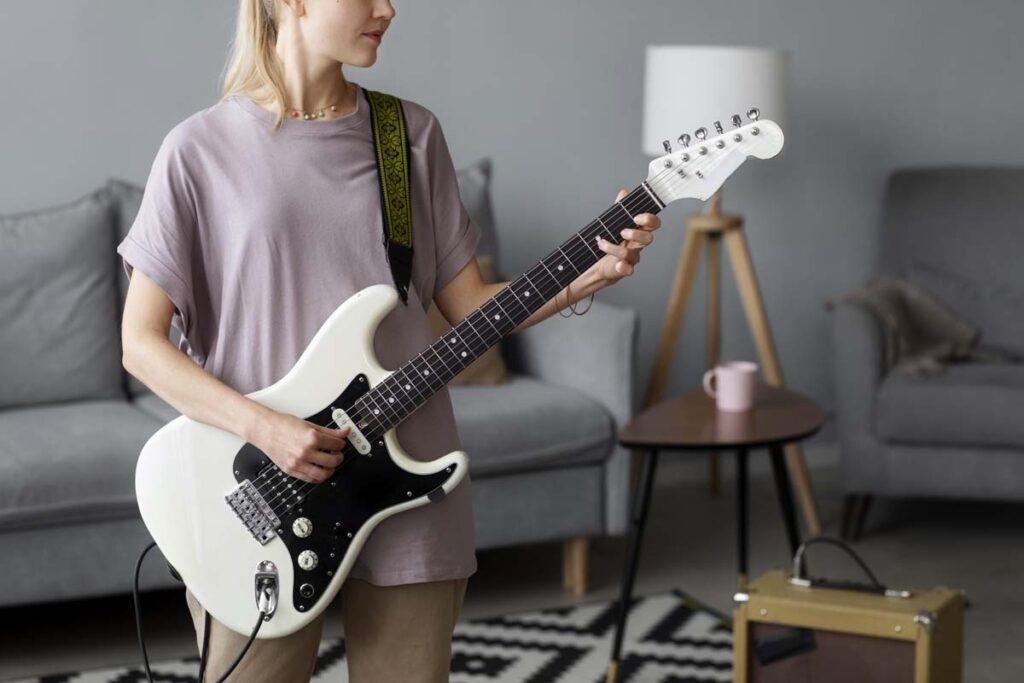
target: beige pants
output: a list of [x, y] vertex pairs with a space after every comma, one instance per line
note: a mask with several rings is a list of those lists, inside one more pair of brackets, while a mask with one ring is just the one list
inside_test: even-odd
[[[461, 610], [468, 579], [380, 587], [349, 577], [338, 594], [341, 602], [349, 680], [353, 683], [440, 683], [448, 680], [452, 633]], [[228, 680], [249, 683], [308, 683], [313, 673], [325, 616], [323, 611], [316, 619], [289, 636], [255, 641]], [[203, 683], [220, 678], [248, 640], [211, 617], [211, 626], [207, 670]], [[192, 593], [186, 589], [186, 598], [196, 632], [198, 648], [202, 647], [205, 612]]]

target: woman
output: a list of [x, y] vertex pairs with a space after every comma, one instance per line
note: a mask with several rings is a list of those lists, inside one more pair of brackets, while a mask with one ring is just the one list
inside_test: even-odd
[[[220, 101], [180, 122], [165, 137], [153, 163], [140, 209], [130, 232], [117, 249], [130, 280], [122, 327], [125, 368], [184, 415], [232, 432], [258, 447], [286, 473], [309, 482], [323, 482], [338, 465], [346, 433], [272, 410], [244, 396], [275, 382], [294, 365], [314, 334], [341, 302], [368, 285], [393, 282], [381, 242], [380, 198], [368, 106], [359, 85], [345, 80], [342, 65], [371, 66], [395, 12], [388, 0], [241, 0], [235, 42]], [[447, 681], [452, 632], [460, 611], [468, 577], [475, 572], [469, 477], [443, 501], [389, 517], [373, 531], [341, 589], [348, 664], [352, 681]], [[381, 322], [374, 347], [383, 366], [396, 368], [432, 342], [426, 310], [432, 299], [449, 322], [456, 324], [507, 284], [483, 284], [474, 256], [480, 235], [460, 200], [452, 161], [439, 122], [427, 108], [403, 99], [410, 146], [414, 257], [407, 305], [400, 304]], [[312, 676], [324, 615], [288, 637], [256, 640], [231, 679], [244, 681], [306, 681]], [[605, 256], [519, 327], [524, 328], [630, 274], [660, 221], [653, 214], [641, 214], [621, 245], [601, 243]], [[399, 439], [412, 457], [428, 460], [460, 448], [448, 393], [442, 389], [397, 428]], [[208, 669], [211, 679], [221, 676], [247, 638], [211, 620]], [[205, 611], [188, 590], [186, 596], [200, 644], [203, 637]], [[183, 333], [178, 349], [167, 339], [171, 321]]]

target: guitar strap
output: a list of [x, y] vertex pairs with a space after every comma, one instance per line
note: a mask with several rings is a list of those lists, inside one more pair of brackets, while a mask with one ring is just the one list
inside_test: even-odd
[[394, 282], [403, 303], [408, 305], [407, 294], [411, 273], [413, 252], [412, 237], [412, 217], [410, 187], [410, 152], [405, 118], [400, 100], [395, 96], [362, 88], [370, 107], [373, 136], [377, 163], [383, 222], [383, 241]]

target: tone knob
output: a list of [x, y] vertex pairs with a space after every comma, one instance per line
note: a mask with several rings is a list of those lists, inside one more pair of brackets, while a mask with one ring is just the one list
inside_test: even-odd
[[313, 596], [315, 591], [314, 587], [310, 584], [306, 583], [300, 586], [299, 591], [300, 595], [305, 598], [309, 598]]
[[306, 538], [311, 534], [313, 526], [311, 521], [307, 518], [303, 517], [299, 517], [292, 523], [292, 530], [295, 536], [302, 538]]
[[318, 565], [318, 556], [313, 550], [305, 550], [300, 553], [298, 557], [298, 563], [300, 568], [307, 571], [313, 570]]

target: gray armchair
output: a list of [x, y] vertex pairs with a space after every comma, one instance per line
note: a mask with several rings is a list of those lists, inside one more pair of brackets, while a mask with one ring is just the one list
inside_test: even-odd
[[[843, 483], [846, 494], [842, 533], [848, 537], [859, 537], [872, 496], [892, 496], [1024, 500], [1024, 363], [953, 363], [943, 374], [929, 378], [886, 372], [883, 328], [872, 312], [855, 302], [839, 303], [833, 313], [834, 368]], [[882, 272], [916, 284], [981, 329], [980, 347], [1010, 357], [1024, 356], [1024, 268], [1020, 267], [1024, 246], [1024, 168], [938, 168], [901, 170], [890, 176], [885, 197]]]

